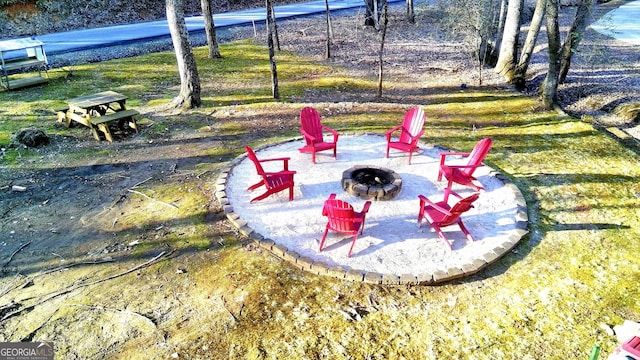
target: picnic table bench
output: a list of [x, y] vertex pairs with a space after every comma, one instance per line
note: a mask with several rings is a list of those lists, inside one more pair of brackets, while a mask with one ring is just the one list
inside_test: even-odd
[[141, 113], [132, 109], [126, 109], [126, 96], [113, 91], [107, 91], [79, 97], [67, 100], [67, 105], [54, 109], [57, 115], [57, 121], [63, 123], [69, 128], [74, 121], [90, 128], [95, 139], [101, 140], [99, 131], [103, 133], [106, 140], [112, 142], [113, 138], [109, 127], [110, 123], [117, 121], [120, 128], [123, 128], [125, 124], [137, 132], [136, 117]]
[[[137, 132], [137, 126], [136, 122], [135, 117], [140, 114], [137, 110], [129, 109], [127, 110], [123, 110], [101, 116], [95, 117], [91, 117], [90, 121], [92, 125], [97, 126], [98, 130], [104, 133], [105, 137], [109, 142], [113, 141], [111, 133], [109, 129], [109, 123], [113, 121], [119, 121], [119, 127], [122, 127], [123, 121], [127, 121], [128, 126], [133, 129]], [[94, 137], [96, 137], [96, 133], [94, 133]]]

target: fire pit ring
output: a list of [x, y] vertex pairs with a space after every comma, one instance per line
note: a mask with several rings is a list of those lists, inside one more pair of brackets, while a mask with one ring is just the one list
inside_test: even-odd
[[341, 182], [343, 190], [352, 195], [365, 200], [372, 200], [385, 201], [394, 199], [399, 194], [402, 187], [402, 180], [399, 174], [392, 170], [383, 167], [367, 165], [357, 165], [344, 171]]

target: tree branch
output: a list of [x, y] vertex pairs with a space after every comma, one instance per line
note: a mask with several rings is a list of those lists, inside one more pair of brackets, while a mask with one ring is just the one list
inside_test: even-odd
[[101, 279], [87, 283], [76, 285], [74, 285], [60, 291], [50, 294], [43, 299], [33, 304], [11, 312], [7, 313], [0, 321], [4, 321], [25, 311], [31, 310], [37, 306], [57, 297], [64, 295], [81, 288], [97, 284], [120, 277], [150, 265], [159, 259], [170, 255], [173, 251], [169, 252], [163, 251], [152, 259], [144, 263], [123, 272]]
[[28, 241], [28, 242], [19, 247], [18, 249], [13, 252], [9, 258], [2, 267], [3, 270], [13, 259], [16, 254], [28, 246], [33, 241]]
[[158, 327], [154, 320], [148, 317], [136, 312], [126, 310], [122, 310], [114, 308], [108, 308], [103, 306], [95, 305], [71, 304], [63, 304], [67, 306], [81, 307], [93, 310], [98, 310], [115, 312], [123, 314], [136, 316], [142, 319], [146, 322], [152, 325], [154, 327]]
[[168, 203], [152, 198], [147, 195], [143, 193], [132, 189], [128, 189], [128, 191], [142, 196], [151, 200], [173, 208], [178, 209], [179, 207], [175, 205]]

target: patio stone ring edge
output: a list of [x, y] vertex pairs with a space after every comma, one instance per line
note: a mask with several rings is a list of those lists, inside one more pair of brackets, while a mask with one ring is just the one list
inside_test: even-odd
[[[234, 209], [233, 199], [228, 196], [228, 182], [235, 167], [246, 158], [246, 154], [241, 154], [222, 168], [215, 182], [215, 195], [224, 212], [226, 217], [241, 234], [248, 237], [260, 247], [270, 252], [277, 257], [300, 269], [315, 274], [353, 281], [362, 281], [367, 283], [385, 285], [435, 285], [476, 274], [497, 261], [512, 250], [528, 232], [528, 219], [526, 202], [520, 190], [506, 177], [491, 168], [487, 175], [497, 180], [512, 193], [516, 208], [514, 221], [515, 226], [500, 237], [501, 241], [491, 249], [470, 259], [466, 262], [453, 267], [449, 267], [421, 273], [385, 273], [362, 270], [341, 265], [330, 264], [300, 254], [295, 248], [290, 248], [278, 242], [277, 238], [271, 238], [269, 234], [262, 234], [251, 227]], [[261, 146], [254, 149], [259, 157], [262, 150], [283, 144], [304, 141], [300, 136], [271, 144]], [[355, 136], [364, 135], [371, 135], [380, 136], [380, 134], [364, 133], [366, 134], [350, 134]], [[436, 146], [439, 151], [447, 151], [447, 149]], [[421, 148], [430, 146], [422, 143]]]

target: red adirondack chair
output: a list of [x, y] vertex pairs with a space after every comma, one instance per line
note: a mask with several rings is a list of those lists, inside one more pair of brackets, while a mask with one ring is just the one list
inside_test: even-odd
[[[386, 153], [386, 157], [389, 158], [389, 149], [391, 148], [409, 153], [409, 163], [410, 165], [413, 152], [419, 150], [417, 143], [424, 132], [423, 126], [426, 118], [426, 116], [422, 108], [418, 107], [413, 107], [406, 112], [402, 124], [394, 127], [386, 132], [387, 148]], [[400, 132], [396, 141], [392, 140], [392, 135], [398, 131]]]
[[340, 233], [353, 235], [353, 239], [347, 257], [350, 257], [358, 235], [362, 233], [364, 226], [365, 218], [372, 201], [366, 201], [361, 212], [356, 212], [350, 204], [344, 201], [335, 198], [337, 194], [332, 194], [325, 201], [322, 214], [328, 217], [328, 221], [320, 243], [319, 251], [322, 251], [328, 231], [331, 230]]
[[[257, 188], [264, 185], [266, 189], [266, 192], [252, 199], [250, 202], [261, 200], [271, 195], [287, 189], [289, 190], [289, 201], [293, 200], [294, 177], [295, 171], [290, 171], [288, 168], [289, 157], [281, 158], [258, 159], [255, 153], [251, 147], [245, 146], [248, 157], [255, 165], [258, 175], [262, 178], [260, 182], [248, 187], [247, 190], [252, 191]], [[262, 162], [281, 161], [283, 162], [283, 170], [276, 172], [265, 172], [262, 166]]]
[[[446, 243], [451, 251], [452, 245], [443, 232], [442, 228], [453, 225], [458, 225], [469, 241], [473, 241], [474, 239], [462, 222], [461, 215], [473, 207], [472, 203], [478, 199], [479, 195], [477, 192], [464, 198], [454, 192], [450, 188], [445, 188], [445, 200], [438, 202], [434, 202], [422, 195], [418, 196], [420, 202], [420, 206], [418, 218], [418, 226], [420, 227], [423, 219], [425, 219], [441, 239]], [[447, 201], [449, 194], [453, 195], [460, 200], [451, 207]]]
[[[306, 145], [298, 150], [301, 152], [311, 152], [312, 158], [312, 162], [316, 164], [316, 152], [334, 149], [333, 150], [333, 155], [335, 159], [337, 156], [337, 144], [339, 133], [332, 129], [321, 124], [321, 118], [317, 110], [311, 107], [306, 107], [301, 110], [300, 117], [301, 126], [300, 131], [304, 138], [305, 139]], [[332, 134], [332, 141], [325, 141], [324, 136], [324, 132]]]
[[[484, 165], [482, 162], [490, 150], [492, 143], [492, 139], [488, 138], [484, 138], [478, 142], [470, 153], [462, 152], [448, 152], [440, 154], [440, 166], [438, 176], [438, 181], [440, 181], [443, 175], [448, 181], [447, 187], [451, 189], [452, 183], [455, 183], [472, 188], [475, 190], [483, 190], [482, 186], [474, 183], [477, 179], [473, 175], [473, 174], [477, 168]], [[466, 156], [466, 163], [462, 165], [451, 165], [445, 164], [446, 157], [451, 155]]]

